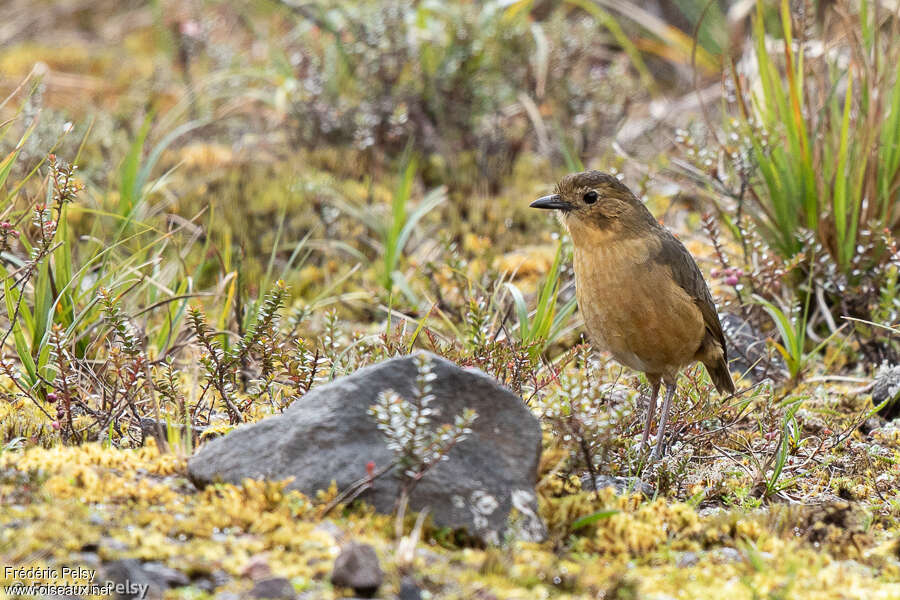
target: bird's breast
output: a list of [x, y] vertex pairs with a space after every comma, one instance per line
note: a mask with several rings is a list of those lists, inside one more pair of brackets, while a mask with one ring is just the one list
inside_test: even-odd
[[574, 249], [574, 266], [576, 281], [576, 296], [588, 333], [594, 344], [609, 351], [623, 365], [649, 373], [664, 374], [674, 371], [691, 361], [703, 338], [704, 330], [702, 314], [691, 298], [673, 279], [668, 267], [653, 260], [653, 240], [637, 238], [606, 245]]

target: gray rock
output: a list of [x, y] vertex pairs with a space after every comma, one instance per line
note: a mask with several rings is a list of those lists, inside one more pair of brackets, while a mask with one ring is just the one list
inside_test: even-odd
[[193, 580], [192, 584], [198, 588], [209, 593], [213, 593], [217, 589], [226, 585], [231, 581], [231, 577], [224, 570], [216, 569], [204, 577], [200, 577]]
[[314, 531], [325, 533], [334, 539], [338, 544], [344, 538], [345, 532], [337, 524], [330, 520], [325, 520], [314, 527]]
[[336, 586], [351, 588], [358, 594], [364, 597], [370, 597], [374, 595], [383, 582], [384, 576], [374, 549], [371, 545], [352, 542], [343, 547], [335, 562], [331, 578], [332, 583]]
[[890, 367], [885, 365], [881, 367], [876, 375], [875, 381], [872, 390], [872, 401], [875, 407], [886, 401], [888, 402], [878, 413], [887, 420], [893, 420], [900, 416], [900, 365]]
[[[396, 460], [368, 411], [381, 391], [392, 389], [405, 398], [412, 398], [417, 370], [412, 355], [378, 363], [312, 391], [283, 413], [240, 428], [205, 445], [188, 463], [189, 476], [199, 487], [218, 480], [238, 484], [245, 478], [277, 480], [294, 479], [287, 487], [310, 495], [329, 486], [333, 479], [341, 491], [364, 479], [368, 460], [379, 468]], [[438, 411], [430, 423], [434, 427], [453, 421], [466, 407], [478, 412], [470, 436], [452, 448], [444, 461], [432, 468], [411, 492], [409, 506], [416, 511], [429, 507], [434, 523], [439, 527], [462, 528], [487, 543], [500, 543], [512, 507], [520, 514], [516, 534], [523, 539], [542, 540], [546, 534], [538, 513], [534, 488], [541, 449], [541, 432], [539, 423], [518, 397], [481, 371], [461, 367], [428, 353], [436, 379], [432, 383], [435, 398], [430, 406]], [[378, 479], [359, 496], [385, 514], [393, 511], [400, 492], [400, 481], [393, 472]]]
[[[183, 573], [158, 562], [145, 562], [135, 559], [121, 559], [104, 564], [102, 568], [106, 579], [126, 586], [125, 591], [117, 594], [116, 598], [120, 599], [133, 598], [162, 598], [167, 589], [188, 586], [191, 582], [189, 577]], [[135, 585], [148, 585], [146, 595], [142, 597], [139, 590], [135, 589]]]
[[69, 559], [73, 564], [95, 569], [100, 567], [101, 563], [99, 556], [96, 552], [86, 551], [79, 551], [81, 552], [76, 552], [70, 555]]
[[404, 577], [401, 583], [401, 587], [398, 596], [398, 600], [421, 600], [422, 596], [421, 591], [413, 578], [409, 577]]
[[158, 562], [149, 562], [141, 564], [141, 567], [153, 580], [161, 583], [170, 588], [174, 588], [186, 586], [190, 584], [190, 580], [188, 576], [183, 573]]
[[249, 593], [251, 598], [264, 599], [287, 600], [292, 600], [297, 597], [292, 585], [289, 580], [283, 577], [271, 577], [257, 581]]
[[677, 564], [678, 568], [685, 568], [689, 567], [694, 566], [699, 563], [699, 556], [697, 553], [690, 551], [683, 553], [678, 560]]
[[729, 313], [721, 316], [721, 324], [727, 340], [727, 351], [729, 362], [729, 367], [732, 372], [747, 373], [747, 377], [755, 383], [767, 378], [777, 381], [784, 378], [788, 372], [782, 356], [767, 344], [767, 337], [759, 332], [752, 324], [738, 315]]
[[[622, 495], [628, 493], [639, 492], [651, 499], [656, 494], [656, 489], [651, 485], [636, 477], [620, 477], [601, 475], [596, 476], [596, 490], [612, 487], [617, 495]], [[582, 490], [590, 490], [592, 486], [591, 476], [588, 472], [581, 475]]]
[[743, 561], [744, 557], [740, 550], [730, 547], [720, 547], [722, 548], [717, 548], [712, 551], [712, 555], [719, 563], [734, 563]]
[[107, 555], [123, 552], [129, 549], [128, 544], [115, 538], [108, 536], [102, 536], [98, 544], [98, 548], [101, 548], [106, 551]]

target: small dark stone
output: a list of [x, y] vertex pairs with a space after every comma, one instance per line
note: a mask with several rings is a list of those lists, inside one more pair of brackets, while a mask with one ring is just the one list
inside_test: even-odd
[[283, 577], [270, 577], [256, 582], [250, 592], [250, 597], [259, 599], [290, 600], [296, 599], [296, 594], [292, 585], [288, 579]]
[[[124, 586], [123, 590], [116, 594], [115, 599], [120, 600], [126, 600], [146, 598], [152, 600], [161, 599], [165, 590], [168, 586], [161, 582], [157, 581], [147, 572], [143, 570], [141, 561], [134, 559], [121, 559], [105, 564], [103, 568], [105, 579]], [[140, 593], [145, 586], [147, 590], [145, 594]]]
[[410, 577], [404, 577], [401, 583], [401, 587], [398, 596], [398, 600], [421, 600], [422, 596], [419, 588], [414, 579]]
[[153, 579], [169, 588], [176, 588], [186, 586], [190, 584], [190, 580], [187, 575], [165, 565], [157, 562], [148, 562], [142, 564], [142, 570], [146, 573]]
[[335, 562], [331, 578], [332, 583], [337, 586], [351, 588], [358, 594], [364, 597], [374, 596], [383, 581], [384, 576], [374, 549], [371, 545], [352, 542], [343, 547]]
[[886, 401], [886, 405], [878, 412], [882, 417], [888, 420], [893, 420], [900, 416], [900, 365], [891, 367], [882, 367], [876, 376], [872, 391], [872, 401], [875, 407]]
[[[104, 564], [102, 568], [106, 579], [128, 586], [128, 590], [115, 596], [119, 599], [144, 598], [154, 599], [162, 597], [166, 589], [186, 586], [190, 584], [190, 579], [184, 574], [161, 563], [155, 562], [142, 562], [136, 559], [121, 559]], [[137, 586], [148, 586], [146, 596], [142, 596]]]
[[230, 575], [222, 569], [216, 569], [211, 573], [207, 579], [201, 581], [201, 584], [207, 582], [208, 582], [210, 593], [216, 589], [226, 585], [231, 579]]

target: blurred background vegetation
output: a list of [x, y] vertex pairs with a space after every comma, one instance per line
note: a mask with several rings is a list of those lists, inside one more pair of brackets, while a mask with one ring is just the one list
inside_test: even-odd
[[732, 338], [747, 378], [755, 367], [790, 386], [825, 371], [864, 380], [898, 357], [897, 231], [900, 226], [900, 41], [897, 8], [879, 0], [821, 2], [544, 0], [378, 2], [222, 1], [7, 1], [0, 36], [0, 184], [5, 312], [3, 353], [8, 405], [34, 416], [8, 428], [6, 439], [109, 439], [129, 445], [140, 437], [140, 419], [163, 413], [209, 426], [216, 414], [232, 423], [286, 406], [311, 386], [383, 356], [421, 345], [485, 369], [534, 397], [563, 393], [521, 373], [541, 368], [550, 382], [576, 356], [580, 333], [568, 263], [569, 243], [559, 226], [526, 206], [568, 171], [591, 167], [618, 173], [695, 252], [721, 304], [766, 352], [754, 353]]

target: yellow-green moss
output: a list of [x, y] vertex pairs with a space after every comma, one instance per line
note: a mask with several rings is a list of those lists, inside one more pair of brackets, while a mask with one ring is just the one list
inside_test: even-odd
[[[864, 542], [853, 560], [840, 560], [826, 541], [819, 548], [785, 530], [784, 522], [803, 520], [802, 512], [743, 514], [736, 512], [701, 518], [689, 504], [614, 495], [610, 489], [597, 494], [563, 493], [558, 485], [544, 489], [541, 511], [556, 540], [541, 544], [514, 542], [500, 548], [444, 548], [427, 540], [437, 531], [428, 529], [412, 565], [402, 565], [438, 598], [462, 598], [489, 592], [499, 599], [562, 598], [594, 598], [603, 593], [634, 589], [644, 598], [659, 594], [681, 599], [723, 598], [748, 599], [784, 592], [790, 597], [815, 600], [829, 598], [894, 598], [899, 592], [897, 550], [889, 542], [876, 547]], [[341, 597], [326, 581], [341, 542], [321, 522], [322, 506], [337, 490], [323, 493], [315, 501], [274, 482], [246, 481], [241, 485], [213, 485], [195, 493], [185, 479], [185, 457], [160, 453], [151, 440], [142, 450], [122, 450], [91, 444], [75, 447], [34, 448], [0, 454], [1, 523], [17, 526], [0, 528], [0, 558], [7, 564], [56, 565], [88, 545], [96, 545], [101, 560], [129, 557], [158, 561], [201, 575], [223, 569], [233, 580], [225, 587], [240, 594], [252, 585], [247, 567], [262, 560], [273, 573], [290, 578], [298, 588], [311, 589], [324, 599]], [[385, 593], [397, 590], [402, 576], [394, 559], [393, 520], [364, 506], [331, 514], [344, 536], [374, 544], [387, 574]], [[566, 537], [561, 535], [575, 520], [602, 508], [620, 511]], [[715, 549], [722, 547], [736, 548], [750, 559], [736, 561]], [[697, 553], [696, 564], [677, 566], [685, 550]]]

